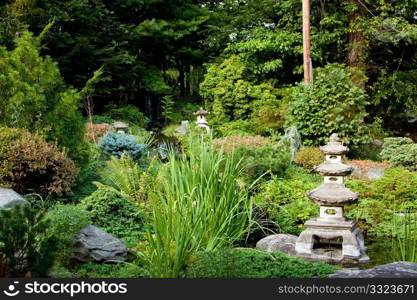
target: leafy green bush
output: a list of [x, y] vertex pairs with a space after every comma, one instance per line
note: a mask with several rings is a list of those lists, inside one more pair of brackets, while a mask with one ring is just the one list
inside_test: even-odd
[[255, 135], [255, 132], [253, 127], [253, 123], [249, 120], [244, 119], [246, 120], [227, 121], [223, 123], [219, 124], [213, 124], [214, 130], [214, 132], [213, 130], [215, 136], [225, 137], [230, 136], [242, 136]]
[[197, 257], [195, 262], [190, 264], [186, 271], [185, 276], [191, 278], [300, 278], [323, 277], [336, 271], [338, 267], [322, 263], [314, 263], [308, 262], [300, 258], [291, 257], [279, 252], [274, 252], [270, 253], [250, 248], [242, 249], [228, 249], [226, 248], [213, 251], [200, 253]]
[[330, 64], [324, 67], [316, 69], [317, 73], [313, 85], [300, 84], [294, 88], [293, 99], [289, 103], [286, 113], [286, 124], [295, 126], [299, 131], [302, 137], [304, 144], [308, 146], [316, 146], [325, 144], [332, 133], [337, 132], [342, 138], [347, 138], [347, 142], [354, 145], [367, 143], [369, 140], [367, 133], [367, 128], [364, 122], [364, 118], [366, 115], [365, 107], [367, 104], [367, 97], [364, 90], [356, 86], [352, 79], [352, 72], [348, 69], [341, 65], [335, 64]]
[[10, 276], [17, 275], [23, 275], [30, 271], [35, 276], [46, 276], [47, 272], [51, 268], [56, 254], [57, 249], [56, 236], [47, 234], [50, 223], [44, 216], [43, 212], [32, 209], [28, 206], [13, 210], [0, 210], [0, 255], [6, 268], [6, 274]]
[[245, 168], [244, 176], [250, 180], [254, 180], [267, 173], [269, 176], [273, 174], [282, 175], [291, 162], [291, 156], [289, 148], [286, 143], [273, 143], [267, 138], [260, 136], [230, 136], [213, 140], [213, 144], [215, 148], [227, 152], [234, 152], [234, 157], [236, 161], [242, 160], [242, 163]]
[[92, 118], [93, 123], [96, 124], [108, 124], [110, 125], [114, 122], [113, 119], [108, 116], [104, 115], [93, 115]]
[[78, 172], [73, 162], [58, 147], [56, 143], [47, 143], [39, 134], [32, 134], [24, 129], [16, 129], [4, 127], [0, 127], [0, 184], [11, 187], [17, 191], [23, 193], [27, 191], [45, 194], [58, 195], [58, 196], [69, 193]]
[[50, 57], [40, 57], [41, 46], [39, 37], [34, 37], [28, 32], [22, 32], [20, 37], [16, 40], [17, 46], [9, 52], [5, 47], [0, 47], [0, 124], [4, 126], [22, 127], [34, 132], [42, 132], [48, 141], [57, 141], [59, 146], [68, 148], [70, 158], [81, 159], [80, 152], [83, 143], [84, 127], [82, 116], [78, 110], [81, 97], [80, 92], [67, 88], [56, 64]]
[[230, 244], [242, 238], [251, 228], [252, 203], [248, 197], [248, 187], [239, 185], [238, 179], [242, 174], [242, 167], [240, 163], [236, 163], [233, 157], [213, 148], [212, 141], [204, 141], [204, 137], [196, 138], [190, 137], [188, 152], [176, 157], [175, 151], [170, 152], [169, 163], [161, 169], [156, 186], [156, 195], [151, 198], [153, 211], [150, 226], [147, 232], [147, 246], [143, 252], [145, 261], [153, 277], [178, 277], [188, 261], [198, 250], [212, 250], [222, 246]]
[[243, 175], [251, 180], [258, 179], [261, 175], [265, 175], [267, 179], [272, 175], [283, 175], [291, 162], [291, 154], [287, 148], [277, 144], [271, 144], [260, 147], [252, 148], [241, 147], [235, 150], [234, 157], [238, 160], [242, 159], [242, 163], [245, 171]]
[[417, 146], [410, 138], [400, 137], [398, 138], [385, 138], [384, 141], [383, 148], [380, 154], [381, 158], [389, 162], [393, 166], [402, 166], [412, 171], [417, 171]]
[[229, 136], [221, 138], [215, 139], [214, 138], [213, 143], [214, 147], [220, 150], [221, 148], [225, 152], [230, 152], [235, 150], [240, 147], [249, 148], [254, 148], [261, 147], [267, 145], [271, 143], [269, 139], [258, 135], [259, 136]]
[[304, 228], [304, 222], [313, 217], [317, 216], [319, 211], [318, 206], [309, 200], [306, 195], [306, 192], [319, 186], [322, 180], [320, 176], [308, 173], [307, 171], [299, 167], [292, 167], [286, 172], [286, 176], [282, 178], [275, 176], [269, 181], [261, 185], [259, 193], [254, 197], [255, 204], [271, 218], [274, 220], [281, 233], [299, 234]]
[[76, 178], [74, 188], [73, 186], [71, 198], [73, 203], [78, 203], [82, 199], [87, 197], [97, 190], [97, 186], [94, 182], [103, 182], [100, 172], [105, 166], [105, 161], [96, 157], [95, 159], [91, 161], [81, 170]]
[[121, 197], [116, 191], [100, 188], [88, 197], [82, 200], [80, 207], [88, 211], [91, 218], [92, 223], [107, 232], [129, 243], [139, 239], [143, 235], [144, 227], [144, 213], [137, 207], [129, 201]]
[[[271, 84], [266, 82], [258, 84], [252, 80], [251, 76], [248, 76], [248, 68], [244, 61], [237, 55], [232, 55], [219, 64], [212, 64], [209, 68], [203, 81], [200, 86], [200, 93], [205, 100], [212, 104], [211, 110], [212, 114], [210, 119], [213, 126], [219, 131], [222, 136], [229, 134], [236, 135], [238, 130], [245, 133], [255, 133], [255, 129], [260, 134], [264, 133], [270, 127], [276, 129], [282, 127], [282, 120], [276, 118], [272, 123], [270, 113], [277, 117], [281, 117], [282, 110], [280, 101], [277, 98], [277, 91]], [[265, 113], [265, 107], [268, 107], [268, 113]]]
[[324, 155], [319, 148], [315, 147], [302, 147], [295, 157], [295, 161], [297, 164], [310, 171], [312, 171], [314, 167], [319, 165], [323, 163], [324, 161]]
[[124, 121], [130, 124], [139, 126], [140, 127], [144, 128], [148, 125], [148, 120], [144, 114], [136, 107], [132, 105], [128, 105], [118, 108], [111, 108], [106, 112], [106, 116], [114, 120], [120, 121]]
[[77, 265], [71, 270], [72, 274], [67, 277], [76, 278], [139, 278], [150, 277], [146, 270], [132, 263], [105, 264], [99, 264], [92, 262], [88, 262], [86, 263]]
[[380, 236], [390, 236], [392, 231], [391, 226], [393, 216], [397, 213], [404, 213], [408, 211], [417, 209], [417, 201], [416, 197], [417, 191], [417, 173], [408, 171], [402, 167], [388, 169], [384, 172], [384, 176], [370, 183], [366, 183], [359, 180], [351, 180], [347, 182], [347, 186], [356, 192], [359, 192], [360, 196], [358, 204], [347, 207], [346, 212], [349, 217], [361, 220], [366, 223], [362, 224], [363, 229], [367, 231], [369, 235]]
[[99, 145], [102, 149], [104, 154], [108, 156], [114, 156], [119, 158], [123, 155], [129, 156], [136, 160], [140, 159], [144, 152], [147, 147], [143, 144], [138, 144], [135, 137], [130, 135], [120, 134], [109, 132], [103, 137], [99, 140]]

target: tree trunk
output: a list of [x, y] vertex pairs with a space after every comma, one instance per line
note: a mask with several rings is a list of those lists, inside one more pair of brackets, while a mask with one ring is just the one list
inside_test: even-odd
[[[358, 26], [358, 22], [359, 22], [362, 15], [361, 11], [362, 7], [358, 1], [359, 0], [351, 0], [349, 1], [357, 7], [354, 11], [352, 11], [348, 17], [349, 21], [349, 27], [348, 40], [349, 44], [348, 63], [350, 67], [358, 69], [364, 72], [366, 71], [366, 65], [364, 61], [365, 49], [366, 43], [366, 39], [363, 34], [362, 29]], [[363, 89], [366, 83], [364, 82], [359, 82], [359, 84]]]
[[313, 81], [313, 72], [311, 54], [311, 49], [310, 26], [310, 0], [303, 0], [302, 4], [303, 14], [303, 51], [304, 73], [304, 80], [305, 84], [311, 84]]

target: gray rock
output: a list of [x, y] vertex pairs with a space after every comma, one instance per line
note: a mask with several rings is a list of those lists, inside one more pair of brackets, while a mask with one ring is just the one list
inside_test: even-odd
[[180, 126], [175, 129], [175, 132], [183, 135], [187, 135], [189, 132], [189, 122], [187, 121], [182, 121]]
[[372, 166], [364, 168], [363, 169], [354, 164], [351, 164], [352, 168], [353, 166], [353, 171], [352, 175], [359, 178], [365, 178], [371, 180], [375, 180], [380, 178], [383, 177], [386, 167], [376, 166]]
[[22, 206], [30, 205], [28, 201], [24, 199], [21, 195], [17, 193], [13, 190], [12, 189], [0, 188], [0, 208], [14, 208], [17, 206], [23, 207]]
[[97, 262], [116, 261], [125, 261], [127, 257], [127, 250], [122, 241], [94, 226], [88, 225], [80, 230], [77, 234], [75, 243], [73, 249], [73, 258], [81, 262], [93, 261]]
[[403, 262], [395, 262], [388, 264], [382, 265], [369, 269], [364, 270], [352, 269], [345, 269], [339, 270], [332, 274], [327, 277], [332, 278], [417, 278], [417, 263]]
[[298, 237], [294, 235], [286, 234], [274, 234], [276, 235], [271, 235], [264, 238], [258, 241], [256, 245], [256, 248], [261, 249], [268, 251], [277, 251], [285, 253], [289, 255], [295, 255], [295, 244]]

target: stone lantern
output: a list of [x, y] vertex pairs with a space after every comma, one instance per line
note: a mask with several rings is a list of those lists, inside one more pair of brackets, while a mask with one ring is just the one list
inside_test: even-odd
[[209, 114], [209, 112], [205, 110], [201, 107], [198, 111], [193, 114], [197, 116], [197, 122], [196, 120], [197, 128], [203, 128], [208, 132], [206, 133], [210, 133], [210, 128], [208, 125], [208, 123], [205, 116]]
[[[308, 198], [320, 206], [320, 217], [309, 220], [304, 225], [308, 228], [300, 234], [296, 242], [295, 247], [296, 255], [315, 261], [324, 261], [336, 263], [354, 263], [363, 264], [368, 262], [369, 258], [366, 253], [363, 236], [359, 228], [356, 227], [356, 221], [346, 219], [343, 215], [343, 206], [358, 201], [358, 194], [345, 187], [344, 182], [344, 177], [348, 175], [353, 171], [353, 167], [342, 163], [342, 155], [346, 153], [349, 149], [342, 144], [337, 134], [332, 134], [328, 144], [320, 148], [325, 155], [325, 162], [313, 169], [318, 173], [324, 177], [324, 183], [319, 187], [306, 193]], [[333, 239], [333, 245], [342, 245], [341, 251], [330, 251], [319, 247], [315, 247], [315, 242], [320, 242], [320, 240], [327, 240], [330, 246]]]
[[126, 123], [122, 122], [114, 122], [112, 126], [113, 126], [113, 127], [117, 133], [123, 134], [127, 133], [127, 132], [129, 128], [129, 127]]

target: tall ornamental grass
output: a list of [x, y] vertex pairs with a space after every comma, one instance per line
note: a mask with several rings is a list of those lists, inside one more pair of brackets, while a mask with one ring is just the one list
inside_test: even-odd
[[392, 226], [392, 239], [393, 257], [395, 261], [405, 261], [417, 263], [417, 216], [415, 212], [408, 210], [404, 215], [400, 216], [394, 216]]
[[144, 253], [144, 257], [149, 266], [152, 276], [170, 278], [179, 276], [187, 263], [195, 257], [196, 252], [202, 250], [209, 251], [228, 245], [242, 238], [248, 231], [252, 224], [252, 203], [247, 193], [250, 187], [239, 184], [238, 178], [242, 175], [243, 168], [240, 162], [236, 163], [231, 154], [226, 155], [223, 151], [213, 149], [211, 141], [207, 142], [202, 138], [194, 138], [190, 143], [188, 152], [181, 154], [177, 158], [172, 150], [169, 155], [169, 163], [162, 168], [159, 176], [160, 184], [153, 200], [153, 213], [147, 233], [148, 248]]

